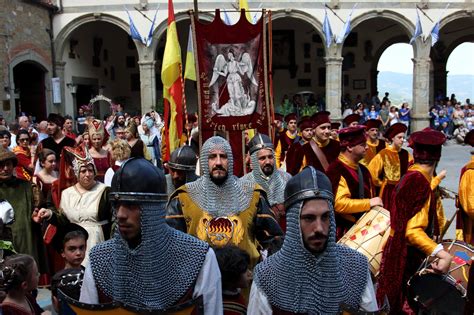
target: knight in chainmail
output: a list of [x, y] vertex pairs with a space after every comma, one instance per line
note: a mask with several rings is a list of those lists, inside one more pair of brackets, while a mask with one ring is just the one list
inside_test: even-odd
[[167, 192], [169, 196], [178, 188], [186, 183], [190, 182], [195, 181], [198, 177], [195, 172], [196, 171], [197, 157], [194, 151], [190, 146], [185, 145], [180, 147], [171, 153], [170, 159], [167, 165], [169, 172], [166, 176], [167, 188]]
[[113, 302], [121, 304], [126, 307], [135, 309], [139, 313], [146, 309], [174, 313], [177, 307], [189, 303], [193, 308], [203, 304], [205, 314], [222, 314], [221, 278], [217, 261], [213, 250], [206, 243], [170, 227], [165, 223], [165, 206], [167, 199], [164, 173], [143, 158], [133, 158], [124, 162], [113, 178], [110, 197], [113, 202], [117, 220], [117, 230], [113, 238], [94, 247], [90, 253], [90, 262], [86, 267], [80, 299], [82, 303], [95, 304]]
[[246, 251], [250, 255], [252, 268], [259, 259], [259, 245], [264, 247], [273, 243], [274, 238], [282, 235], [282, 231], [269, 208], [265, 191], [253, 181], [238, 178], [233, 175], [233, 156], [229, 142], [222, 137], [214, 136], [207, 140], [203, 145], [200, 158], [201, 177], [193, 182], [187, 183], [176, 190], [170, 198], [167, 208], [167, 221], [169, 225], [207, 242], [212, 246], [221, 247], [228, 245], [234, 245]]
[[289, 180], [285, 189], [285, 206], [287, 210], [287, 231], [282, 248], [276, 253], [257, 265], [254, 274], [254, 282], [251, 289], [248, 313], [253, 315], [266, 314], [337, 314], [341, 307], [352, 310], [377, 311], [377, 305], [373, 285], [370, 278], [368, 261], [363, 255], [347, 247], [335, 243], [336, 229], [331, 183], [323, 173], [311, 167], [307, 167], [298, 174]]
[[249, 180], [261, 186], [266, 192], [272, 211], [283, 230], [286, 228], [286, 223], [284, 203], [284, 190], [287, 182], [292, 176], [282, 170], [276, 168], [273, 143], [270, 138], [266, 135], [258, 133], [252, 138], [248, 144], [252, 171], [244, 176], [241, 180]]

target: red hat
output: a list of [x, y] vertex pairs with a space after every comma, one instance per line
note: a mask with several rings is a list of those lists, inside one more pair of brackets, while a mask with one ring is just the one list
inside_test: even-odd
[[314, 128], [314, 124], [312, 120], [311, 120], [309, 116], [304, 116], [299, 120], [298, 125], [298, 127], [301, 131], [308, 128]]
[[390, 141], [391, 140], [398, 134], [401, 133], [405, 133], [407, 130], [408, 129], [406, 125], [402, 123], [395, 123], [387, 129], [384, 135], [384, 137]]
[[415, 132], [410, 136], [410, 142], [413, 149], [413, 154], [414, 158], [418, 160], [435, 161], [439, 161], [441, 156], [442, 144], [446, 141], [446, 137], [442, 132], [434, 130], [430, 128], [426, 128], [421, 131]]
[[341, 125], [341, 123], [339, 122], [331, 122], [331, 129], [335, 129], [339, 130], [339, 129]]
[[274, 120], [282, 121], [284, 120], [284, 116], [283, 115], [279, 113], [275, 113], [274, 116]]
[[375, 128], [379, 129], [382, 124], [381, 120], [375, 119], [369, 119], [363, 124], [365, 125], [367, 130], [369, 130]]
[[361, 117], [360, 116], [360, 115], [355, 113], [347, 116], [343, 119], [343, 122], [344, 126], [348, 126], [352, 123], [355, 122], [359, 122]]
[[355, 126], [353, 127], [347, 127], [340, 130], [339, 129], [338, 135], [339, 133], [340, 146], [343, 147], [351, 146], [352, 147], [363, 143], [367, 141], [366, 139], [365, 130], [365, 126]]
[[297, 120], [297, 115], [295, 113], [291, 113], [287, 115], [286, 115], [284, 119], [286, 123], [288, 123], [292, 120]]
[[469, 145], [474, 146], [474, 128], [473, 130], [469, 131], [465, 137], [464, 142], [464, 143]]
[[327, 123], [331, 123], [330, 118], [330, 112], [326, 111], [319, 111], [311, 116], [311, 119], [314, 123], [314, 127]]

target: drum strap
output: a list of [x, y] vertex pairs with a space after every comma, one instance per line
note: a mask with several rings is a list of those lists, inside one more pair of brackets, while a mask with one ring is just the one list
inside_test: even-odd
[[310, 140], [310, 145], [315, 154], [316, 155], [324, 170], [325, 173], [328, 168], [329, 164], [326, 157], [324, 153], [314, 141], [315, 140]]
[[358, 181], [359, 199], [364, 199], [364, 180], [362, 171], [360, 167], [359, 166], [357, 170], [358, 174]]

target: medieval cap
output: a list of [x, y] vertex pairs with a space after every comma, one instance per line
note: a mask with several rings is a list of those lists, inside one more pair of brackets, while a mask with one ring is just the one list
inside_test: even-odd
[[64, 243], [64, 239], [66, 235], [70, 232], [77, 231], [83, 234], [84, 236], [84, 240], [85, 238], [86, 242], [89, 236], [88, 232], [82, 227], [80, 225], [72, 223], [68, 223], [64, 225], [58, 225], [56, 228], [56, 232], [51, 242], [51, 244], [55, 250], [59, 253], [63, 252]]
[[330, 118], [330, 112], [326, 111], [319, 111], [311, 116], [312, 121], [314, 122], [315, 126], [316, 127], [323, 124], [327, 123], [331, 123]]
[[382, 124], [382, 121], [377, 119], [369, 119], [363, 124], [365, 125], [367, 130], [373, 129], [374, 128], [379, 129]]
[[339, 130], [339, 129], [341, 125], [341, 123], [339, 122], [331, 122], [331, 129], [335, 129]]
[[401, 133], [405, 133], [407, 130], [408, 129], [406, 125], [402, 123], [395, 123], [387, 129], [384, 135], [384, 137], [390, 141], [398, 134]]
[[434, 130], [430, 128], [426, 128], [421, 131], [414, 132], [410, 137], [410, 142], [413, 149], [413, 154], [414, 158], [418, 160], [435, 161], [439, 161], [441, 157], [442, 146], [446, 139], [445, 135], [442, 132]]
[[288, 123], [292, 120], [297, 120], [297, 115], [295, 113], [291, 113], [287, 115], [286, 115], [284, 119], [286, 123]]
[[298, 125], [298, 127], [301, 131], [308, 128], [314, 128], [314, 123], [310, 118], [309, 116], [304, 116], [299, 120]]
[[275, 113], [274, 116], [274, 120], [283, 121], [284, 121], [284, 117], [283, 115], [279, 113]]
[[365, 126], [355, 126], [353, 127], [347, 127], [342, 129], [338, 131], [340, 143], [341, 148], [342, 147], [347, 147], [349, 146], [353, 147], [362, 143], [366, 142]]
[[343, 122], [344, 126], [348, 126], [352, 123], [355, 122], [359, 122], [361, 117], [360, 116], [360, 115], [356, 113], [346, 116], [343, 120]]

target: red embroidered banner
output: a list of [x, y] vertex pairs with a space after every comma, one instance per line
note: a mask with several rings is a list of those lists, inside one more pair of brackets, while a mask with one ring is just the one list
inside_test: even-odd
[[194, 30], [197, 76], [201, 143], [216, 134], [225, 135], [232, 147], [234, 159], [234, 175], [241, 176], [244, 172], [244, 161], [245, 157], [243, 133], [245, 129], [255, 129], [259, 132], [269, 135], [269, 111], [266, 56], [266, 34], [264, 26], [265, 15], [255, 24], [249, 23], [242, 9], [239, 21], [234, 25], [226, 25], [221, 19], [219, 10], [216, 10], [215, 20], [207, 25], [193, 19]]

